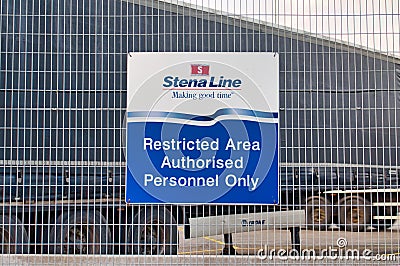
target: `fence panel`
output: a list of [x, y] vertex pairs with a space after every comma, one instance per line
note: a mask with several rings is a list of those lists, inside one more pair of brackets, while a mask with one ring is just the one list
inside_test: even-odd
[[[249, 264], [286, 263], [323, 264], [348, 262], [364, 264], [396, 261], [399, 249], [400, 109], [400, 5], [398, 1], [330, 0], [326, 1], [306, 0], [233, 0], [152, 1], [148, 0], [1, 0], [0, 8], [0, 204], [1, 264], [8, 264], [148, 264]], [[127, 94], [127, 59], [129, 53], [202, 52], [279, 53], [280, 203], [276, 205], [160, 204], [127, 204], [125, 200], [126, 166], [125, 153]], [[300, 223], [294, 222], [304, 214], [306, 219]]]

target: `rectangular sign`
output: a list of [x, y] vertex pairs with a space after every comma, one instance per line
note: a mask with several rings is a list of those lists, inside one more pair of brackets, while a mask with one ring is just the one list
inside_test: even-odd
[[226, 204], [279, 204], [279, 113], [278, 55], [271, 53], [129, 53], [128, 58], [126, 156], [127, 165], [126, 180], [126, 203], [164, 203], [197, 204], [215, 203]]

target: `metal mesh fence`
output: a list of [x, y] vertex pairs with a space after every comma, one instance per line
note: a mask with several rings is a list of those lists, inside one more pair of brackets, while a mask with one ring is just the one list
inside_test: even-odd
[[[400, 5], [398, 1], [329, 0], [325, 1], [198, 0], [185, 2], [134, 0], [1, 0], [0, 7], [0, 204], [1, 264], [132, 264], [206, 264], [339, 263], [347, 262], [363, 264], [392, 263], [397, 260], [400, 241], [398, 222], [400, 166], [400, 123]], [[138, 205], [125, 203], [125, 122], [128, 52], [275, 52], [279, 54], [280, 180], [280, 204], [271, 206], [253, 205]], [[285, 216], [287, 211], [301, 215], [304, 209], [305, 221], [300, 224]]]

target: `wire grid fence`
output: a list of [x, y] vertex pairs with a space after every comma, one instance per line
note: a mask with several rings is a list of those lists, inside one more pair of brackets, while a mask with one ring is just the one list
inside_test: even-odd
[[[2, 196], [0, 214], [1, 264], [92, 264], [184, 264], [195, 263], [204, 264], [323, 263], [341, 262], [336, 256], [351, 256], [360, 264], [396, 261], [400, 239], [397, 224], [400, 169], [399, 107], [400, 103], [400, 6], [398, 1], [384, 1], [330, 0], [326, 1], [198, 0], [189, 2], [133, 0], [2, 0], [0, 4], [0, 107], [0, 192]], [[280, 154], [281, 202], [278, 206], [152, 205], [127, 205], [124, 200], [125, 186], [125, 162], [124, 149], [127, 69], [126, 60], [128, 52], [277, 52], [280, 56], [279, 70], [280, 96]], [[253, 222], [257, 222], [257, 213], [305, 209], [306, 222], [301, 225], [300, 238], [303, 257], [292, 250], [293, 238], [290, 231], [280, 228], [278, 219], [276, 225], [255, 231], [249, 226], [230, 235], [214, 235], [218, 222], [197, 225], [210, 234], [195, 238], [188, 238], [191, 218], [227, 215], [254, 214]], [[14, 254], [48, 254], [39, 256], [19, 256]], [[301, 260], [285, 260], [286, 254]], [[68, 254], [73, 256], [56, 257], [52, 254]], [[304, 259], [309, 254], [314, 260]], [[238, 256], [224, 257], [226, 253]]]

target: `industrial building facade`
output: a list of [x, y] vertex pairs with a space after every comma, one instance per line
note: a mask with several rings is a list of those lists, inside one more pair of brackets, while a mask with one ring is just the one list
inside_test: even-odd
[[[64, 183], [67, 178], [80, 201], [100, 198], [105, 194], [121, 197], [121, 202], [107, 203], [107, 207], [124, 206], [123, 197], [125, 177], [125, 120], [128, 52], [273, 52], [279, 54], [280, 114], [280, 146], [282, 209], [308, 208], [301, 192], [305, 188], [309, 196], [315, 196], [315, 191], [342, 189], [347, 183], [352, 188], [374, 189], [383, 188], [398, 189], [400, 150], [400, 59], [387, 53], [374, 51], [332, 39], [246, 18], [179, 3], [158, 1], [86, 0], [82, 1], [8, 0], [0, 3], [1, 18], [0, 61], [0, 172], [2, 179], [3, 215], [16, 216], [24, 224], [30, 241], [51, 242], [44, 233], [33, 233], [42, 225], [57, 222], [57, 214], [47, 216], [50, 210], [33, 202], [56, 201], [66, 195]], [[397, 202], [397, 192], [387, 195], [376, 194], [380, 200]], [[85, 205], [96, 208], [106, 203], [89, 203]], [[364, 210], [378, 216], [369, 201], [370, 207]], [[13, 207], [14, 202], [27, 204], [22, 207]], [[325, 209], [335, 215], [335, 206]], [[390, 216], [396, 215], [391, 207]], [[377, 200], [372, 195], [368, 201]], [[319, 206], [327, 204], [318, 202]]]

